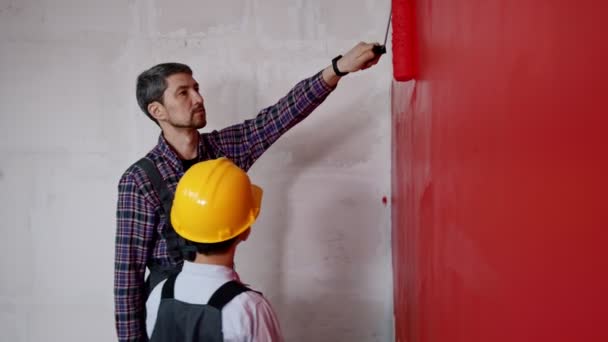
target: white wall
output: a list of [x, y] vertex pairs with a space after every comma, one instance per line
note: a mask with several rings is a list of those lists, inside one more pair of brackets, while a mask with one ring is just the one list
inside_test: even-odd
[[[136, 74], [159, 62], [178, 61], [191, 65], [202, 88], [208, 112], [209, 130], [250, 118], [260, 109], [275, 102], [298, 81], [327, 66], [335, 55], [345, 52], [359, 40], [378, 41], [383, 38], [390, 1], [362, 0], [225, 0], [221, 1], [67, 0], [43, 1], [25, 0], [0, 0], [0, 289], [0, 340], [16, 342], [45, 341], [115, 341], [112, 295], [115, 221], [116, 184], [123, 170], [155, 145], [159, 129], [138, 110], [133, 92]], [[276, 307], [287, 341], [392, 341], [392, 290], [390, 248], [390, 209], [382, 204], [382, 196], [390, 196], [390, 137], [389, 92], [391, 76], [390, 58], [384, 58], [376, 68], [348, 76], [317, 111], [273, 146], [250, 171], [253, 180], [265, 189], [264, 209], [249, 241], [238, 251], [237, 268], [244, 280], [262, 291]]]

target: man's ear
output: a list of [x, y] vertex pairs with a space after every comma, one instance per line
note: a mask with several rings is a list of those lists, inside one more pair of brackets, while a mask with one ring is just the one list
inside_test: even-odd
[[162, 121], [166, 119], [167, 115], [167, 113], [166, 109], [163, 104], [157, 101], [156, 101], [149, 103], [147, 108], [152, 117], [158, 121]]

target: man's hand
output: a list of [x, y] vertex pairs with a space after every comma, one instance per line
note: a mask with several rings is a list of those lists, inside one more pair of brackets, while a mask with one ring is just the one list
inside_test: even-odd
[[338, 69], [343, 72], [354, 72], [366, 69], [376, 64], [379, 60], [381, 55], [375, 55], [372, 50], [375, 44], [360, 42], [343, 56], [337, 63], [338, 65]]
[[[376, 55], [372, 50], [374, 45], [379, 45], [370, 43], [360, 42], [337, 61], [337, 66], [340, 72], [354, 72], [366, 69], [378, 63], [381, 55]], [[340, 78], [333, 70], [332, 66], [328, 66], [323, 72], [323, 77], [326, 83], [331, 86], [336, 86]]]

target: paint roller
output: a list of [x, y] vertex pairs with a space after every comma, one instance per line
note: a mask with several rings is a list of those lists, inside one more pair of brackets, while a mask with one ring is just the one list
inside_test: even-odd
[[392, 40], [393, 64], [393, 75], [396, 81], [408, 81], [417, 77], [417, 57], [416, 55], [417, 41], [415, 33], [415, 15], [413, 0], [392, 0], [392, 23], [393, 27]]
[[393, 30], [392, 40], [393, 62], [393, 77], [398, 81], [408, 81], [412, 79], [416, 76], [416, 66], [417, 62], [415, 58], [415, 37], [414, 10], [412, 0], [392, 0], [391, 9], [390, 11], [383, 44], [374, 46], [372, 50], [377, 56], [386, 53], [386, 44], [389, 30], [392, 20]]

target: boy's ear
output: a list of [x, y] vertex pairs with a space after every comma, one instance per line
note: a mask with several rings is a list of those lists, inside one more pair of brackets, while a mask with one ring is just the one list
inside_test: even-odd
[[251, 230], [251, 228], [248, 228], [245, 232], [241, 233], [240, 238], [238, 238], [242, 241], [246, 241], [248, 238], [250, 234]]

